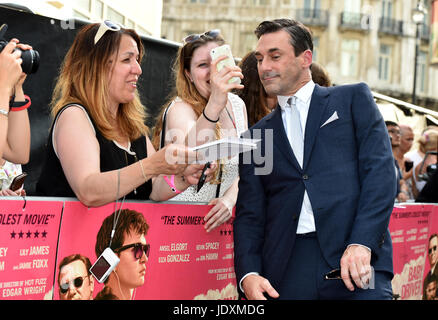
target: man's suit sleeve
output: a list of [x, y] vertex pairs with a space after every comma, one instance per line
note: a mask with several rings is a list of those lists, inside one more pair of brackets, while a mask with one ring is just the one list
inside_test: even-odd
[[372, 95], [367, 85], [362, 83], [356, 86], [352, 104], [352, 115], [355, 128], [359, 166], [359, 177], [361, 190], [355, 219], [349, 240], [347, 244], [357, 243], [369, 247], [374, 253], [382, 241], [388, 227], [393, 207], [396, 190], [396, 180], [393, 156], [390, 141], [383, 118], [376, 105]]
[[[244, 164], [245, 160], [241, 153], [239, 164], [239, 191], [236, 206], [236, 216], [234, 222], [234, 234], [235, 270], [238, 284], [247, 273], [254, 272], [262, 274], [262, 254], [264, 238], [265, 216], [265, 198], [264, 189], [260, 177], [254, 173], [254, 162]], [[245, 161], [248, 162], [248, 157]]]

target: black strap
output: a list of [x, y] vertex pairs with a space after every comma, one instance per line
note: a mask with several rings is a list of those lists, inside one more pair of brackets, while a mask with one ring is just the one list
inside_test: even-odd
[[[219, 198], [221, 185], [221, 182], [217, 185], [216, 194], [216, 198]], [[222, 167], [220, 164], [220, 168], [218, 180], [221, 181], [222, 178]]]

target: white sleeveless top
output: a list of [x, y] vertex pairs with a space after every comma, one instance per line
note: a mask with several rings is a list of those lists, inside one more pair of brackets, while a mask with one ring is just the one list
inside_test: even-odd
[[[209, 183], [205, 183], [199, 192], [196, 192], [197, 186], [195, 185], [189, 186], [185, 191], [169, 200], [170, 201], [204, 202], [208, 202], [215, 198], [218, 185]], [[229, 159], [222, 160], [224, 164], [223, 166], [222, 179], [219, 196], [222, 197], [238, 177], [238, 173], [239, 155]], [[244, 112], [244, 103], [242, 99], [236, 95], [228, 92], [228, 100], [230, 101], [235, 120], [236, 129], [238, 138], [246, 130], [246, 126]]]

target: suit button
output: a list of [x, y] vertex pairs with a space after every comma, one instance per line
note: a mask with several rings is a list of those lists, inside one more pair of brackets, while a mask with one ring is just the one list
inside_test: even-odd
[[308, 180], [309, 178], [310, 177], [306, 174], [305, 174], [302, 176], [303, 180]]
[[293, 219], [295, 222], [298, 218], [298, 215], [296, 214], [293, 215]]

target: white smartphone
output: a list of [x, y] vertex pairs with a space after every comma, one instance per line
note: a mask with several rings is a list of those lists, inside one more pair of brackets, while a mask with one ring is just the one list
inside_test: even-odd
[[103, 283], [118, 264], [120, 260], [116, 254], [114, 253], [112, 249], [108, 247], [104, 251], [99, 257], [89, 270], [93, 275], [99, 283]]
[[[232, 67], [236, 66], [233, 56], [231, 52], [231, 49], [229, 45], [226, 44], [221, 46], [214, 48], [210, 51], [210, 54], [212, 58], [212, 60], [214, 60], [222, 56], [226, 56], [229, 58], [220, 61], [217, 65], [217, 71], [221, 71], [224, 66], [228, 66]], [[234, 77], [229, 80], [229, 83], [236, 83], [240, 84], [242, 80], [238, 77]]]

